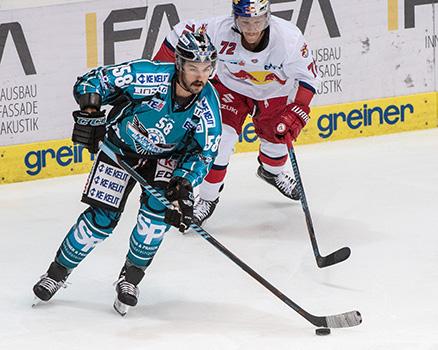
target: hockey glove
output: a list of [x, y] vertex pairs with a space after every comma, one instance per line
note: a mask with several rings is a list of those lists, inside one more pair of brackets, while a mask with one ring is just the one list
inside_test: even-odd
[[103, 140], [106, 132], [105, 124], [106, 124], [105, 112], [103, 111], [88, 112], [79, 110], [73, 112], [73, 117], [75, 122], [72, 137], [72, 141], [79, 143], [83, 145], [88, 149], [90, 153], [97, 153], [98, 149], [99, 142]]
[[292, 103], [287, 105], [285, 109], [281, 114], [275, 127], [274, 133], [275, 137], [278, 142], [288, 144], [286, 145], [291, 145], [292, 141], [295, 141], [302, 129], [307, 123], [309, 119], [310, 108], [307, 106], [300, 105]]
[[193, 208], [194, 202], [193, 189], [191, 183], [187, 179], [180, 177], [175, 177], [170, 180], [165, 193], [166, 198], [177, 208], [173, 209], [167, 209], [165, 215], [164, 222], [178, 228], [180, 232], [185, 232], [191, 225], [193, 218]]

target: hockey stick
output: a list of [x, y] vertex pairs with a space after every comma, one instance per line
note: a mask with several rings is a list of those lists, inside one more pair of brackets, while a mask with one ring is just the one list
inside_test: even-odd
[[320, 254], [317, 243], [313, 225], [302, 182], [298, 166], [296, 156], [292, 145], [289, 149], [289, 154], [291, 161], [294, 174], [298, 187], [300, 195], [300, 199], [304, 213], [305, 213], [306, 222], [314, 254], [318, 267], [321, 268], [329, 266], [336, 264], [345, 260], [350, 256], [351, 252], [350, 248], [344, 247], [332, 253], [325, 257]]
[[[286, 304], [312, 324], [319, 327], [340, 328], [352, 327], [358, 325], [362, 322], [361, 314], [357, 311], [352, 311], [340, 314], [328, 316], [317, 316], [310, 314], [290, 299], [230, 251], [206, 231], [202, 228], [194, 224], [189, 227], [197, 233], [251, 276]], [[159, 192], [149, 185], [143, 177], [117, 154], [110, 149], [106, 144], [101, 144], [101, 150], [118, 164], [142, 186], [144, 190], [154, 197], [167, 207], [170, 207], [170, 202]]]

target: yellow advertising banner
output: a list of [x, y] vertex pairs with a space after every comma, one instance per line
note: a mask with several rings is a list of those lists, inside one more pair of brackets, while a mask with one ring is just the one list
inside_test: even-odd
[[[307, 144], [368, 136], [374, 136], [400, 132], [438, 127], [438, 93], [428, 93], [366, 101], [361, 101], [337, 105], [313, 107], [311, 113], [311, 118], [308, 124], [302, 131], [296, 144]], [[248, 118], [237, 146], [236, 152], [258, 151], [258, 144], [251, 119]]]
[[74, 145], [69, 139], [63, 140], [47, 141], [42, 143], [38, 143], [0, 147], [0, 184], [25, 181], [83, 173], [88, 172], [91, 168], [94, 157], [85, 149], [80, 145]]
[[[316, 107], [312, 109], [310, 122], [300, 134], [297, 144], [306, 144], [368, 136], [374, 136], [400, 132], [438, 127], [438, 94], [434, 92], [423, 94], [349, 103], [330, 106]], [[0, 184], [89, 172], [94, 157], [80, 145], [73, 145], [69, 139], [29, 144], [0, 147]], [[258, 139], [250, 118], [248, 118], [236, 148], [236, 152], [258, 151]]]

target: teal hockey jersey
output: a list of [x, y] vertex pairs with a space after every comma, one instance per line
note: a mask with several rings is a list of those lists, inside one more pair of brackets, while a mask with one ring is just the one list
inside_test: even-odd
[[102, 97], [102, 105], [111, 104], [115, 106], [107, 118], [107, 135], [104, 141], [115, 151], [123, 155], [149, 159], [178, 159], [178, 164], [172, 175], [186, 178], [195, 186], [200, 184], [212, 165], [218, 149], [222, 130], [220, 110], [220, 104], [215, 90], [209, 81], [201, 92], [197, 95], [184, 107], [179, 106], [175, 98], [176, 69], [174, 63], [162, 63], [145, 60], [136, 60], [117, 65], [99, 67], [80, 77], [74, 87], [74, 94], [77, 101], [82, 94], [97, 93]]

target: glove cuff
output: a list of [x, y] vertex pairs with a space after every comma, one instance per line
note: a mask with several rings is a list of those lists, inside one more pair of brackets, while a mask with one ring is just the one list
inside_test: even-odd
[[98, 126], [102, 126], [106, 125], [106, 121], [105, 112], [103, 111], [93, 112], [91, 113], [79, 110], [72, 113], [75, 123], [80, 125], [87, 126], [97, 127]]
[[[303, 125], [304, 126], [306, 125], [310, 118], [309, 114], [310, 110], [308, 107], [302, 106], [295, 104], [291, 104], [291, 106], [290, 110], [296, 114], [299, 118]], [[307, 111], [305, 110], [306, 108], [307, 110]]]

